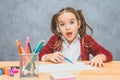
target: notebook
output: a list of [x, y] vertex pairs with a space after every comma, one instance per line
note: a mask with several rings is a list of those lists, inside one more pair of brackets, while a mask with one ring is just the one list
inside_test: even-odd
[[46, 64], [42, 64], [38, 66], [35, 67], [39, 67], [39, 72], [43, 73], [47, 73], [58, 72], [68, 72], [69, 70], [69, 72], [73, 71], [77, 71], [88, 70], [92, 70], [99, 69], [99, 68], [88, 65], [84, 64], [86, 63], [81, 62], [77, 62], [73, 64], [69, 63], [65, 63], [53, 64], [48, 64], [50, 65]]

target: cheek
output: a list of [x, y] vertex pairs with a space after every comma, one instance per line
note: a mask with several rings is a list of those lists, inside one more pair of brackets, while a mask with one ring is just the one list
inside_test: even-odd
[[75, 35], [78, 33], [78, 29], [80, 28], [75, 28], [77, 29], [73, 29], [75, 30], [73, 31]]
[[62, 35], [65, 34], [65, 29], [61, 28], [59, 28], [59, 30]]

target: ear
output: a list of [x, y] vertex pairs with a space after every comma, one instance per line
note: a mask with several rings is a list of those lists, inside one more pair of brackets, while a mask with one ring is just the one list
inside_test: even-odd
[[79, 19], [78, 21], [78, 29], [79, 29], [81, 25], [81, 21]]

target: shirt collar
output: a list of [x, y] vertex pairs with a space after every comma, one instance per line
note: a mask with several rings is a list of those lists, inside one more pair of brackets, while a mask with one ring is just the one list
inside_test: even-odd
[[[74, 43], [76, 40], [80, 40], [80, 36], [79, 33], [73, 41]], [[64, 42], [68, 45], [69, 45], [66, 39], [62, 36], [63, 42]]]

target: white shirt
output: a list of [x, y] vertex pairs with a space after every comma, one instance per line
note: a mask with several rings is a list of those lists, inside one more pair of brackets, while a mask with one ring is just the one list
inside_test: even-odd
[[[73, 61], [81, 60], [80, 59], [81, 46], [80, 43], [80, 37], [78, 34], [76, 38], [75, 38], [71, 44], [68, 43], [64, 37], [62, 37], [64, 41], [63, 40], [62, 46], [62, 50], [61, 51], [65, 56], [66, 57]], [[42, 61], [44, 61], [45, 55], [42, 57]]]
[[62, 37], [64, 41], [63, 40], [62, 46], [62, 50], [61, 51], [65, 56], [66, 57], [72, 60], [73, 61], [81, 60], [80, 59], [79, 55], [80, 56], [81, 49], [80, 40], [80, 36], [78, 34], [77, 36], [70, 45], [69, 43], [68, 43], [64, 37]]

